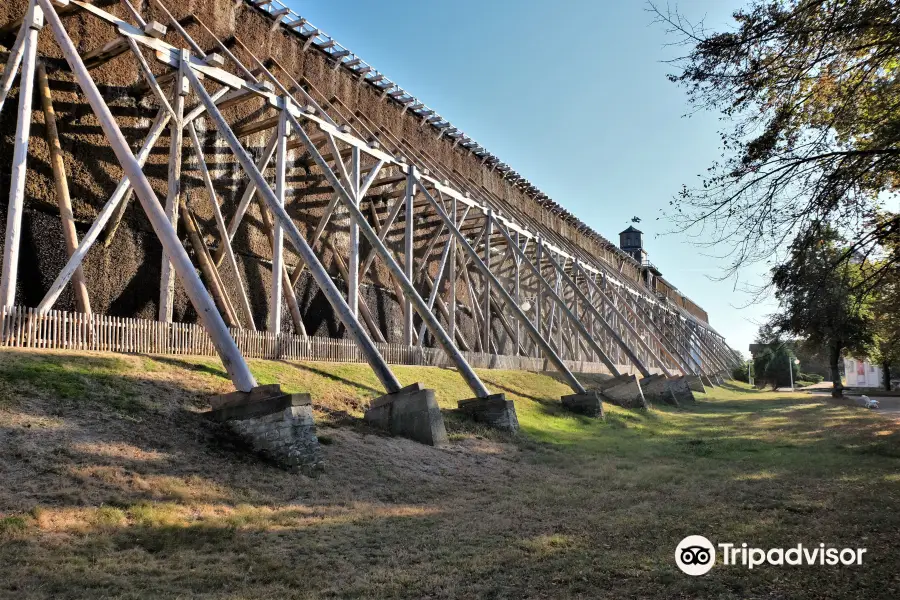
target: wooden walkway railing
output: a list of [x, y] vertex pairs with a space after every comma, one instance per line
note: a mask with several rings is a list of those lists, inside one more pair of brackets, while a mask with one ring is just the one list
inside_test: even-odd
[[[204, 328], [200, 324], [169, 323], [140, 319], [52, 310], [42, 315], [32, 308], [3, 306], [0, 310], [0, 348], [29, 348], [145, 354], [217, 356], [216, 352]], [[232, 328], [230, 332], [238, 347], [246, 358], [354, 363], [364, 362], [364, 358], [352, 340], [279, 334]], [[452, 363], [441, 349], [416, 347], [393, 343], [375, 343], [383, 357], [389, 364], [452, 367]], [[520, 356], [505, 356], [464, 352], [465, 359], [474, 367], [541, 371], [551, 369], [544, 359]], [[570, 367], [580, 372], [609, 373], [603, 364], [568, 361]], [[631, 367], [621, 366], [621, 372], [631, 372]]]

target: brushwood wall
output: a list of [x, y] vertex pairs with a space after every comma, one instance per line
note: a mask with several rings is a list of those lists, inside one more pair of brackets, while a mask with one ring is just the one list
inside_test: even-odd
[[[271, 56], [316, 91], [319, 101], [336, 99], [342, 114], [331, 114], [339, 122], [360, 114], [428, 156], [605, 261], [638, 283], [639, 268], [608, 242], [578, 229], [513, 187], [466, 150], [441, 137], [369, 85], [363, 85], [344, 69], [334, 69], [320, 50], [303, 50], [303, 41], [251, 6], [230, 0], [182, 0], [166, 3], [178, 19], [195, 14], [223, 41], [236, 36], [260, 58]], [[83, 235], [123, 175], [96, 119], [74, 82], [49, 31], [42, 32], [39, 50], [48, 68], [79, 235]], [[155, 318], [158, 312], [161, 248], [138, 202], [133, 200], [111, 245], [96, 244], [85, 259], [84, 270], [94, 311], [117, 316]], [[66, 261], [42, 112], [35, 98], [17, 298], [18, 305], [36, 306]], [[134, 59], [127, 53], [91, 71], [133, 150], [139, 148], [156, 113], [154, 97], [138, 90], [141, 79]], [[271, 248], [255, 204], [233, 240], [242, 276], [250, 291], [255, 323], [265, 325], [271, 276]], [[299, 148], [289, 153], [287, 209], [307, 238], [317, 224], [333, 193]], [[201, 119], [196, 122], [226, 220], [233, 212], [248, 181], [222, 140]], [[399, 340], [402, 317], [386, 270], [377, 261], [362, 284], [363, 299], [393, 342]], [[296, 289], [307, 330], [311, 335], [343, 336], [343, 329], [309, 275], [304, 275]], [[217, 238], [210, 200], [202, 182], [193, 150], [185, 139], [182, 196], [209, 238]], [[82, 55], [115, 38], [115, 30], [89, 14], [66, 17], [67, 30]], [[161, 201], [166, 196], [170, 139], [167, 133], [157, 143], [144, 170]], [[14, 89], [0, 117], [0, 165], [11, 165], [19, 89]], [[259, 99], [228, 109], [225, 116], [234, 124], [248, 124], [271, 114]], [[324, 236], [346, 257], [348, 217], [339, 212], [332, 220]], [[373, 191], [363, 203], [383, 219], [398, 190], [392, 188]], [[0, 245], [5, 234], [10, 169], [0, 167]], [[436, 220], [426, 219], [416, 223], [416, 251], [421, 254], [435, 232]], [[0, 5], [0, 25], [22, 16], [28, 0], [9, 0]], [[193, 321], [196, 317], [181, 286], [176, 286], [175, 320]], [[261, 154], [271, 130], [242, 139], [255, 158]], [[186, 27], [202, 47], [215, 52], [214, 40], [195, 24]], [[132, 0], [147, 19], [166, 20], [150, 2]], [[336, 280], [340, 275], [329, 248], [318, 248], [323, 263]], [[123, 18], [130, 18], [116, 0], [98, 0], [93, 3]], [[56, 308], [74, 310], [74, 298], [67, 287]], [[386, 242], [402, 253], [400, 227]], [[472, 321], [463, 308], [461, 328], [471, 331]], [[171, 27], [165, 41], [184, 46]], [[234, 290], [233, 274], [223, 268], [226, 286]], [[429, 272], [435, 273], [439, 253], [430, 259]], [[0, 41], [8, 49], [16, 32]], [[284, 319], [284, 331], [291, 331], [290, 319]], [[296, 257], [288, 252], [288, 263], [296, 264]], [[155, 72], [162, 75], [164, 68], [154, 63]], [[265, 173], [274, 182], [274, 171]]]

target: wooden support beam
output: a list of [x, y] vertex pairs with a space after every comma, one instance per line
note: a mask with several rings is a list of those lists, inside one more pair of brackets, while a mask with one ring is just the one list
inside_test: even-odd
[[25, 21], [27, 29], [25, 33], [17, 121], [14, 143], [10, 192], [7, 213], [6, 233], [3, 258], [2, 273], [0, 277], [0, 302], [3, 306], [12, 307], [15, 303], [18, 263], [21, 235], [21, 224], [24, 207], [25, 187], [27, 175], [27, 160], [32, 120], [32, 110], [38, 34], [44, 23], [44, 14], [42, 8], [32, 3]]
[[151, 225], [164, 247], [172, 257], [187, 294], [196, 310], [222, 360], [223, 365], [238, 390], [248, 392], [256, 386], [256, 381], [205, 290], [175, 232], [161, 207], [151, 185], [139, 166], [103, 97], [80, 58], [60, 19], [53, 9], [50, 0], [36, 0], [47, 12], [48, 21], [65, 59], [72, 70], [103, 130], [117, 159], [132, 184]]
[[126, 40], [128, 46], [137, 60], [146, 82], [155, 95], [161, 107], [165, 109], [171, 117], [177, 118], [174, 110], [168, 101], [164, 92], [155, 77], [150, 67], [137, 44], [133, 38], [128, 37]]
[[[283, 262], [281, 271], [282, 275], [282, 287], [285, 299], [288, 306], [294, 327], [295, 332], [299, 335], [306, 337], [307, 333], [294, 289], [291, 283], [286, 266]], [[260, 213], [263, 227], [269, 240], [270, 245], [274, 245], [274, 227], [272, 223], [271, 217], [263, 199], [257, 195], [256, 198]]]
[[[346, 328], [349, 336], [354, 340], [382, 384], [389, 393], [398, 392], [402, 387], [378, 350], [359, 322], [350, 312], [345, 300], [296, 226], [267, 183], [262, 173], [258, 170], [210, 96], [192, 70], [188, 69], [186, 74], [198, 98], [205, 107], [217, 129], [248, 176], [253, 180], [275, 218], [282, 226], [298, 254], [307, 264], [312, 276]], [[289, 112], [285, 111], [292, 127], [296, 134], [308, 140], [301, 126]], [[315, 146], [310, 142], [309, 147], [315, 152]], [[338, 181], [338, 188], [342, 189]]]
[[[359, 227], [354, 217], [350, 215], [348, 281], [348, 303], [354, 315], [358, 313], [359, 299], [359, 254], [360, 250]], [[350, 192], [354, 198], [356, 207], [360, 207], [361, 162], [360, 149], [354, 145], [351, 160], [350, 180], [351, 186]]]
[[163, 12], [170, 24], [180, 36], [190, 47], [193, 53], [202, 58], [207, 56], [205, 52], [193, 39], [182, 26], [174, 17], [160, 0], [152, 0], [153, 3]]
[[[482, 333], [483, 337], [483, 347], [489, 347], [491, 338], [491, 282], [489, 278], [485, 278], [484, 283], [484, 298], [483, 302], [484, 314], [483, 321], [484, 325]], [[484, 233], [484, 264], [490, 271], [492, 258], [491, 253], [491, 244], [490, 244], [493, 226], [493, 214], [490, 207], [486, 214]]]
[[[371, 335], [378, 341], [384, 343], [386, 340], [378, 325], [378, 323], [365, 303], [358, 304], [358, 311], [366, 325]], [[347, 282], [349, 278], [349, 274], [348, 267], [329, 237], [324, 240], [324, 245], [331, 251], [334, 258], [335, 264], [342, 278]]]
[[[281, 332], [281, 272], [284, 264], [283, 259], [284, 234], [281, 224], [276, 221], [274, 225], [273, 240], [273, 261], [268, 327], [271, 332], [277, 333]], [[286, 193], [287, 156], [286, 145], [290, 130], [286, 117], [286, 108], [283, 104], [280, 112], [281, 118], [278, 130], [275, 154], [276, 170], [276, 180], [275, 195], [279, 205], [284, 208]]]
[[[391, 272], [390, 279], [398, 304], [402, 303], [404, 295], [395, 275]], [[386, 232], [387, 227], [382, 228], [381, 222], [373, 205], [370, 204], [370, 213], [379, 232], [383, 230]], [[365, 263], [360, 271], [360, 280], [362, 280], [367, 270], [367, 266]], [[376, 255], [373, 249], [370, 256], [373, 260]], [[417, 334], [414, 330], [413, 334], [415, 338], [414, 341], [417, 341]]]
[[477, 352], [489, 352], [488, 348], [484, 347], [482, 336], [478, 335], [484, 325], [481, 321], [483, 314], [481, 310], [476, 297], [477, 293], [467, 268], [468, 257], [457, 255], [457, 258], [460, 262], [458, 269], [462, 274], [468, 300], [468, 308], [476, 329], [474, 337], [475, 342], [474, 347]]
[[578, 380], [561, 359], [529, 321], [527, 317], [515, 303], [513, 299], [481, 261], [475, 249], [470, 245], [461, 232], [453, 228], [453, 222], [442, 209], [437, 201], [426, 188], [422, 186], [422, 191], [425, 197], [448, 227], [468, 256], [486, 279], [491, 279], [507, 308], [526, 328], [535, 341], [540, 344], [547, 358], [560, 372], [566, 381], [576, 393], [586, 393], [585, 388]]
[[129, 0], [120, 0], [120, 2], [131, 15], [140, 28], [144, 28], [147, 24], [147, 23], [140, 14], [131, 3]]
[[[66, 171], [57, 126], [57, 122], [47, 75], [43, 62], [37, 62], [37, 79], [45, 123], [45, 130], [47, 142], [50, 150], [50, 160], [53, 173], [55, 186], [67, 256], [71, 259], [77, 248], [78, 244]], [[75, 271], [71, 280], [75, 297], [77, 310], [82, 313], [91, 314], [91, 306], [85, 279], [82, 269], [80, 265]]]
[[[236, 211], [229, 223], [228, 230], [228, 237], [229, 243], [234, 237], [236, 232], [246, 213], [253, 198], [257, 193], [257, 188], [253, 180], [250, 180], [239, 203]], [[278, 142], [278, 136], [276, 132], [270, 139], [255, 166], [261, 172], [265, 171], [275, 153], [276, 146]], [[219, 248], [215, 256], [215, 261], [217, 265], [221, 263], [221, 261], [224, 256], [224, 248]]]
[[[47, 293], [38, 306], [38, 312], [42, 314], [51, 309], [59, 295], [68, 283], [103, 229], [118, 210], [127, 200], [133, 189], [128, 178], [123, 176], [116, 189], [98, 214], [95, 220], [77, 248], [51, 286]], [[153, 146], [161, 135], [169, 121], [169, 115], [164, 111], [160, 111], [145, 140], [144, 144], [135, 158], [138, 168], [142, 168], [148, 157]]]
[[0, 112], [1, 112], [13, 84], [15, 76], [18, 71], [21, 64], [25, 49], [25, 39], [30, 29], [28, 26], [22, 25], [16, 38], [11, 48], [2, 76], [0, 76]]
[[[438, 294], [435, 303], [442, 317], [447, 320], [448, 324], [450, 323], [450, 313], [444, 300]], [[464, 351], [471, 351], [471, 348], [468, 342], [461, 333], [458, 328], [454, 328], [454, 338], [460, 348]], [[429, 276], [427, 274], [423, 276], [422, 280], [428, 287], [429, 292], [433, 291], [433, 287], [434, 285]]]
[[228, 300], [210, 256], [202, 239], [196, 224], [186, 205], [182, 203], [180, 207], [181, 216], [191, 245], [204, 278], [219, 311], [226, 323], [230, 327], [236, 327], [240, 326]]
[[129, 50], [129, 46], [126, 40], [122, 37], [117, 37], [99, 47], [87, 52], [82, 58], [85, 64], [88, 69], [95, 69], [105, 64]]
[[[456, 268], [457, 254], [457, 243], [451, 233], [448, 242], [450, 249], [449, 257], [450, 269], [448, 281], [449, 285], [448, 291], [450, 304], [448, 314], [449, 335], [453, 338], [456, 332], [457, 287], [457, 272]], [[455, 195], [451, 199], [452, 207], [452, 219], [457, 226], [457, 199]]]
[[[179, 70], [179, 75], [173, 88], [173, 100], [175, 116], [170, 123], [170, 144], [168, 174], [168, 186], [165, 207], [165, 212], [173, 229], [177, 233], [179, 206], [181, 202], [181, 174], [182, 170], [184, 115], [185, 98], [188, 93], [187, 82], [183, 74], [184, 69], [188, 68], [189, 55], [186, 51], [181, 54], [182, 65]], [[158, 319], [163, 322], [172, 322], [173, 314], [175, 279], [175, 273], [167, 252], [164, 250], [162, 256], [159, 309]]]
[[[409, 281], [413, 282], [414, 260], [414, 207], [416, 191], [415, 167], [409, 168], [405, 200], [404, 274]], [[413, 344], [413, 311], [411, 299], [407, 295], [403, 300], [404, 319], [403, 324], [403, 343], [409, 346]]]
[[237, 286], [238, 295], [248, 327], [255, 331], [256, 327], [248, 298], [238, 264], [227, 235], [227, 229], [219, 205], [214, 185], [205, 160], [200, 139], [192, 122], [187, 126], [201, 173], [212, 207], [221, 245], [224, 249], [231, 269], [234, 275]]

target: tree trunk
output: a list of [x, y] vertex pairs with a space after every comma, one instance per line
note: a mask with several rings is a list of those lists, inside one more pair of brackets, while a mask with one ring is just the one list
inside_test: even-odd
[[883, 383], [885, 391], [891, 391], [891, 378], [890, 361], [882, 361], [883, 379]]
[[837, 398], [843, 398], [843, 385], [841, 379], [839, 367], [839, 363], [841, 356], [842, 343], [840, 341], [836, 341], [830, 350], [829, 363], [830, 371], [833, 383], [832, 397]]

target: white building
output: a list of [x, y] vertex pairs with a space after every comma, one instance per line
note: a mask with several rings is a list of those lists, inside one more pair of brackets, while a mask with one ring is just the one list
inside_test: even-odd
[[883, 376], [881, 367], [871, 363], [866, 359], [860, 359], [852, 357], [844, 357], [844, 363], [847, 387], [873, 387], [878, 388], [882, 386], [883, 382]]

